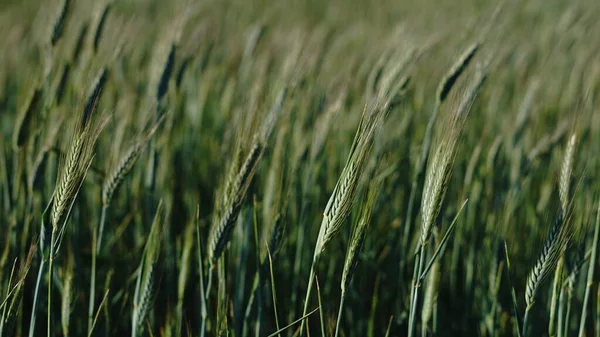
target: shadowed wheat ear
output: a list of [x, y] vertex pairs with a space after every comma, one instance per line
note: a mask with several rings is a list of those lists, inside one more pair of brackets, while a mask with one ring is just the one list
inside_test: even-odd
[[283, 105], [287, 90], [282, 89], [260, 128], [254, 136], [250, 149], [240, 166], [234, 165], [230, 167], [220, 199], [217, 203], [212, 225], [209, 233], [208, 246], [208, 257], [210, 262], [211, 268], [220, 256], [231, 237], [232, 231], [246, 194], [248, 188], [256, 171], [258, 165], [266, 147], [269, 138]]
[[164, 119], [164, 115], [162, 115], [154, 124], [148, 132], [140, 139], [136, 140], [134, 144], [128, 149], [124, 153], [118, 163], [110, 172], [110, 173], [103, 183], [102, 192], [102, 202], [103, 206], [108, 206], [114, 193], [120, 185], [146, 147], [148, 143], [153, 136]]
[[144, 320], [151, 306], [152, 294], [156, 269], [160, 252], [162, 228], [165, 221], [165, 218], [162, 199], [158, 206], [146, 244], [143, 253], [141, 262], [137, 272], [137, 278], [133, 301], [132, 326], [132, 337], [138, 336], [141, 332]]
[[63, 35], [64, 29], [70, 9], [70, 4], [71, 0], [63, 0], [63, 4], [58, 15], [53, 27], [52, 34], [50, 38], [51, 46], [55, 46], [60, 39]]
[[92, 43], [93, 51], [97, 53], [98, 49], [102, 35], [104, 26], [105, 26], [108, 16], [112, 7], [113, 1], [106, 1], [103, 5], [102, 12], [96, 14], [96, 18], [95, 29], [93, 35]]
[[557, 218], [548, 236], [540, 254], [527, 279], [525, 296], [526, 308], [523, 324], [523, 335], [527, 336], [528, 321], [529, 313], [535, 301], [535, 297], [539, 288], [543, 282], [552, 272], [561, 256], [566, 249], [572, 236], [571, 226], [571, 222], [569, 218], [563, 218], [561, 213]]
[[162, 115], [153, 125], [146, 135], [137, 140], [124, 154], [118, 163], [110, 172], [103, 184], [101, 197], [102, 203], [101, 215], [99, 224], [94, 234], [92, 258], [92, 262], [90, 282], [90, 298], [88, 310], [88, 333], [90, 333], [93, 326], [93, 314], [95, 307], [96, 268], [96, 256], [100, 253], [102, 246], [102, 242], [106, 219], [107, 214], [111, 199], [118, 188], [134, 165], [136, 161], [146, 147], [152, 137], [164, 119], [165, 115]]
[[450, 91], [460, 76], [462, 74], [473, 58], [478, 50], [480, 45], [480, 43], [476, 41], [469, 46], [460, 56], [445, 75], [441, 81], [437, 89], [436, 96], [437, 102], [443, 102], [447, 97]]
[[566, 248], [571, 237], [570, 220], [559, 216], [556, 220], [548, 236], [536, 263], [532, 269], [527, 279], [525, 299], [527, 306], [531, 306], [534, 302], [534, 298], [540, 285], [553, 269], [554, 268], [559, 257]]

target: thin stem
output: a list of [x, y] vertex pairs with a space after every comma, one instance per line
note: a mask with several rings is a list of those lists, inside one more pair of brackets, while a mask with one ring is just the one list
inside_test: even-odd
[[201, 309], [201, 318], [200, 337], [205, 337], [205, 329], [207, 317], [206, 298], [204, 291], [204, 279], [203, 266], [202, 251], [200, 236], [200, 230], [198, 225], [197, 228], [196, 233], [198, 245], [198, 258], [200, 278], [200, 293], [201, 297], [200, 301]]
[[337, 320], [335, 333], [334, 337], [338, 337], [340, 325], [340, 321], [341, 321], [344, 303], [345, 296], [346, 295], [342, 294], [340, 299], [340, 303], [339, 307], [338, 316]]
[[595, 227], [592, 245], [590, 261], [588, 268], [586, 287], [582, 307], [582, 312], [580, 320], [578, 337], [584, 337], [585, 324], [589, 303], [595, 270], [596, 261], [597, 255], [599, 234], [600, 230], [600, 204], [599, 206]]
[[52, 308], [51, 310], [52, 300], [52, 286], [53, 264], [54, 256], [55, 252], [54, 251], [56, 236], [57, 228], [53, 227], [51, 238], [50, 247], [49, 263], [48, 278], [48, 288], [47, 286], [48, 291], [47, 314], [47, 337], [51, 337], [51, 332], [52, 328], [51, 323], [51, 316]]
[[[315, 272], [314, 269], [316, 262], [316, 258], [312, 263], [311, 267], [307, 290], [304, 304], [303, 315], [301, 316], [306, 316], [308, 309], [309, 302], [312, 288], [315, 276]], [[304, 336], [304, 330], [305, 322], [309, 320], [307, 319], [301, 322], [300, 332], [300, 336]]]
[[252, 289], [250, 293], [250, 295], [246, 308], [244, 318], [242, 334], [242, 337], [244, 337], [248, 336], [248, 331], [250, 320], [250, 316], [256, 292], [258, 288], [258, 272], [255, 272], [254, 279], [252, 285]]
[[44, 268], [46, 261], [42, 260], [39, 267], [36, 283], [33, 302], [32, 307], [29, 330], [29, 337], [34, 337], [35, 328], [36, 314], [36, 310], [38, 299], [39, 291], [41, 286], [41, 282]]
[[564, 333], [563, 336], [567, 336], [569, 332], [570, 322], [570, 317], [572, 297], [572, 291], [568, 290], [567, 290], [567, 305], [565, 317]]
[[417, 273], [415, 277], [413, 277], [413, 295], [411, 301], [408, 332], [408, 337], [413, 337], [415, 329], [416, 309], [418, 302], [418, 298], [420, 285], [420, 281], [417, 277], [422, 274], [423, 264], [424, 262], [425, 244], [421, 242], [418, 264]]
[[273, 271], [272, 260], [271, 254], [267, 244], [267, 249], [269, 262], [270, 274], [272, 291], [272, 295], [274, 310], [275, 319], [276, 323], [276, 327], [278, 331], [280, 330], [280, 326], [278, 316], [277, 304], [276, 293], [275, 283]]
[[94, 231], [92, 235], [92, 265], [91, 270], [90, 291], [88, 313], [88, 334], [90, 334], [92, 328], [94, 317], [95, 298], [96, 278], [96, 269], [97, 255], [99, 254], [101, 246], [101, 240], [108, 206], [103, 206], [102, 208], [100, 221], [98, 231]]
[[597, 294], [596, 309], [597, 307], [596, 314], [596, 319], [595, 325], [596, 337], [600, 337], [600, 287], [598, 287]]
[[561, 278], [564, 261], [564, 254], [558, 261], [555, 273], [553, 284], [553, 289], [552, 293], [550, 311], [549, 326], [548, 331], [550, 336], [555, 336], [556, 332], [556, 315], [558, 299], [559, 291], [561, 284]]
[[206, 292], [205, 296], [205, 300], [206, 302], [209, 298], [211, 288], [212, 284], [212, 273], [213, 275], [212, 269], [214, 268], [210, 267], [209, 266], [208, 273], [208, 279]]
[[528, 320], [531, 307], [532, 306], [528, 306], [525, 311], [525, 313], [523, 319], [523, 336], [526, 337], [528, 336]]
[[[564, 320], [565, 314], [564, 316], [565, 306], [566, 297], [565, 294], [564, 287], [561, 287], [561, 289], [559, 299], [558, 320], [558, 327], [557, 329], [558, 333], [557, 337], [561, 337], [563, 336], [564, 328]], [[527, 335], [524, 336], [527, 337]]]
[[108, 205], [103, 205], [101, 213], [101, 217], [98, 230], [97, 240], [96, 251], [95, 249], [96, 254], [99, 254], [101, 247], [101, 246], [103, 235], [105, 224], [106, 217], [107, 213]]
[[324, 323], [323, 310], [321, 298], [320, 287], [319, 282], [317, 277], [316, 280], [317, 294], [319, 306], [320, 325], [321, 329], [321, 336], [324, 337], [326, 336], [325, 332]]

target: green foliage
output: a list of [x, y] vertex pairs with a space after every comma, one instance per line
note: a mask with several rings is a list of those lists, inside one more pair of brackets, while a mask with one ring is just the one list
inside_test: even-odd
[[600, 114], [599, 3], [595, 1], [507, 1], [499, 5], [473, 0], [449, 2], [425, 1], [179, 1], [54, 0], [50, 1], [4, 1], [0, 6], [0, 213], [0, 336], [291, 336], [295, 334], [338, 336], [598, 336], [600, 327], [597, 255], [600, 226]]

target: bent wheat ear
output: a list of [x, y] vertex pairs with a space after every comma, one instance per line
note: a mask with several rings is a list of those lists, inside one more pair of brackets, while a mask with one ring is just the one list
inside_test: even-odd
[[110, 172], [107, 179], [104, 182], [102, 190], [102, 202], [103, 206], [108, 206], [114, 193], [123, 181], [125, 177], [132, 168], [136, 161], [144, 150], [162, 122], [164, 121], [166, 115], [162, 115], [154, 124], [148, 133], [143, 138], [136, 141], [124, 154], [118, 163]]

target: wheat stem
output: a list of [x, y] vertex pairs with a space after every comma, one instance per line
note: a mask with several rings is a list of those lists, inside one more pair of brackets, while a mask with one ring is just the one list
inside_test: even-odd
[[588, 269], [584, 298], [582, 305], [582, 311], [580, 319], [578, 337], [584, 337], [585, 325], [591, 292], [593, 284], [596, 262], [598, 251], [598, 244], [600, 233], [600, 203], [599, 203], [592, 244], [590, 262]]

